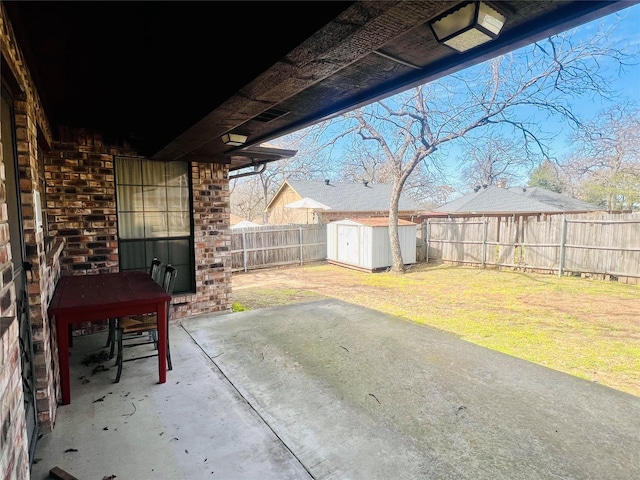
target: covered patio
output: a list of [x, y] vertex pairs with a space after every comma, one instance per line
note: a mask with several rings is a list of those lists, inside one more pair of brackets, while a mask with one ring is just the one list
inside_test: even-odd
[[77, 478], [158, 478], [281, 479], [445, 479], [494, 480], [591, 479], [628, 480], [640, 477], [640, 398], [466, 342], [448, 334], [338, 300], [328, 300], [212, 316], [205, 315], [176, 322], [171, 331], [174, 368], [166, 385], [156, 385], [154, 358], [127, 364], [120, 384], [113, 384], [114, 369], [91, 374], [96, 365], [81, 365], [83, 359], [102, 350], [104, 337], [95, 334], [78, 340], [72, 354], [74, 402], [59, 409], [59, 426], [39, 441], [31, 479], [46, 479], [50, 468], [58, 467]]
[[[98, 414], [111, 396], [105, 382], [102, 402], [91, 396], [62, 407], [58, 328], [48, 309], [60, 276], [97, 275], [146, 269], [154, 256], [180, 270], [171, 305], [172, 324], [197, 318], [211, 328], [224, 324], [232, 309], [229, 184], [234, 176], [259, 173], [265, 164], [296, 155], [296, 150], [269, 147], [267, 142], [351, 110], [633, 5], [637, 0], [612, 1], [496, 2], [400, 1], [329, 2], [46, 2], [4, 1], [0, 3], [1, 100], [0, 229], [0, 423], [4, 427], [0, 447], [0, 468], [7, 478], [25, 479], [47, 461], [35, 463], [39, 435], [56, 459], [76, 421], [84, 431], [93, 417], [95, 426], [107, 419], [134, 418], [125, 400], [109, 418], [85, 416]], [[272, 458], [256, 468], [278, 471], [274, 458], [284, 459], [284, 471], [297, 475], [298, 467], [288, 461], [287, 447], [307, 469], [353, 471], [339, 460], [300, 461], [311, 445], [285, 432]], [[139, 382], [131, 388], [139, 399], [170, 391], [175, 387]], [[103, 323], [88, 323], [77, 330], [77, 345], [106, 328]], [[448, 31], [447, 18], [462, 11], [466, 27]], [[244, 393], [260, 398], [244, 381], [231, 381]], [[374, 455], [385, 459], [393, 449], [382, 442]], [[174, 380], [190, 371], [183, 362], [176, 362]], [[193, 429], [191, 451], [198, 451], [201, 431]], [[365, 400], [385, 404], [376, 392], [365, 392]], [[125, 465], [119, 455], [106, 457], [107, 465]], [[204, 371], [216, 372], [214, 364], [199, 356]], [[190, 399], [164, 397], [166, 404], [179, 405]], [[434, 453], [433, 461], [452, 464], [451, 458]], [[276, 414], [253, 406], [263, 419]], [[343, 434], [328, 421], [326, 433]], [[105, 450], [101, 439], [93, 447], [104, 456]], [[264, 386], [276, 396], [279, 383]], [[483, 10], [483, 20], [466, 14]], [[238, 423], [256, 421], [238, 414]], [[162, 412], [156, 407], [146, 425]], [[77, 437], [84, 447], [91, 445], [86, 437]], [[327, 453], [339, 443], [327, 440]], [[96, 387], [93, 381], [75, 389]], [[389, 417], [378, 417], [381, 429]], [[235, 459], [245, 457], [240, 445]], [[281, 25], [286, 17], [298, 20]], [[265, 443], [274, 440], [265, 432]]]

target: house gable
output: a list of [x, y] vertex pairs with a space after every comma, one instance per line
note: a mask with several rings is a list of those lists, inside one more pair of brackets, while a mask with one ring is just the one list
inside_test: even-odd
[[302, 198], [286, 180], [281, 186], [268, 204], [266, 210], [269, 224], [309, 223], [314, 223], [312, 214], [305, 209], [291, 209], [284, 206], [290, 203], [299, 200]]
[[[268, 204], [267, 210], [269, 217], [269, 223], [316, 223], [316, 216], [320, 217], [324, 223], [349, 217], [358, 216], [387, 216], [389, 210], [392, 186], [387, 184], [372, 184], [300, 180], [290, 179], [285, 181]], [[318, 211], [286, 208], [284, 205], [307, 197], [329, 206], [330, 210]], [[399, 204], [399, 215], [406, 217], [411, 217], [421, 210], [421, 207], [402, 194]]]

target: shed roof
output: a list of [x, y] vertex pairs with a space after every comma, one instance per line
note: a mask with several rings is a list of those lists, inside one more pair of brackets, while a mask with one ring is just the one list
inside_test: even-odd
[[[366, 226], [377, 227], [389, 227], [389, 217], [368, 217], [366, 218], [353, 218], [332, 222], [330, 223], [339, 224], [358, 224]], [[416, 226], [416, 224], [406, 220], [398, 219], [398, 226]]]
[[[285, 182], [297, 193], [302, 197], [308, 197], [323, 203], [328, 206], [334, 211], [345, 211], [349, 212], [366, 211], [388, 211], [392, 192], [392, 185], [386, 184], [373, 184], [338, 182], [313, 181], [305, 180], [294, 180], [290, 179]], [[401, 195], [398, 207], [399, 211], [420, 211], [421, 207], [406, 196]]]
[[[389, 219], [381, 217], [359, 218], [353, 219], [353, 221], [366, 226], [377, 227], [389, 227]], [[401, 219], [397, 219], [398, 226], [416, 226], [416, 224], [412, 222]]]

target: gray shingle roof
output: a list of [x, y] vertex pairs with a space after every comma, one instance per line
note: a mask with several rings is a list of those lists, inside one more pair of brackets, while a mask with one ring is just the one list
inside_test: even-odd
[[463, 196], [436, 209], [437, 212], [456, 213], [555, 213], [577, 211], [594, 211], [601, 210], [597, 207], [567, 196], [554, 193], [537, 187], [529, 188], [506, 189], [495, 186], [489, 186]]
[[[357, 183], [331, 182], [327, 185], [324, 181], [290, 180], [286, 181], [302, 198], [308, 197], [325, 204], [335, 211], [384, 211], [389, 209], [392, 186], [387, 184], [367, 184]], [[399, 211], [420, 211], [421, 207], [402, 194], [399, 204]]]
[[508, 190], [549, 205], [555, 206], [566, 212], [573, 211], [595, 211], [602, 210], [602, 208], [592, 204], [576, 199], [565, 194], [561, 194], [538, 187], [515, 187]]

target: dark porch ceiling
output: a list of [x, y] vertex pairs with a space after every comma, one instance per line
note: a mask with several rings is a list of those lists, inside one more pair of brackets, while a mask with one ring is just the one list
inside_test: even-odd
[[219, 140], [222, 134], [232, 130], [250, 136], [246, 146], [251, 147], [392, 94], [567, 29], [633, 5], [636, 1], [512, 1], [490, 2], [508, 17], [499, 39], [462, 54], [436, 42], [426, 22], [459, 2], [445, 1], [372, 1], [350, 2], [328, 1], [250, 1], [40, 2], [30, 1], [4, 2], [55, 133], [58, 125], [87, 128], [103, 131], [110, 138], [127, 139], [143, 153], [156, 160], [192, 160], [230, 163], [231, 171], [268, 157], [253, 158], [241, 148], [230, 149]]

